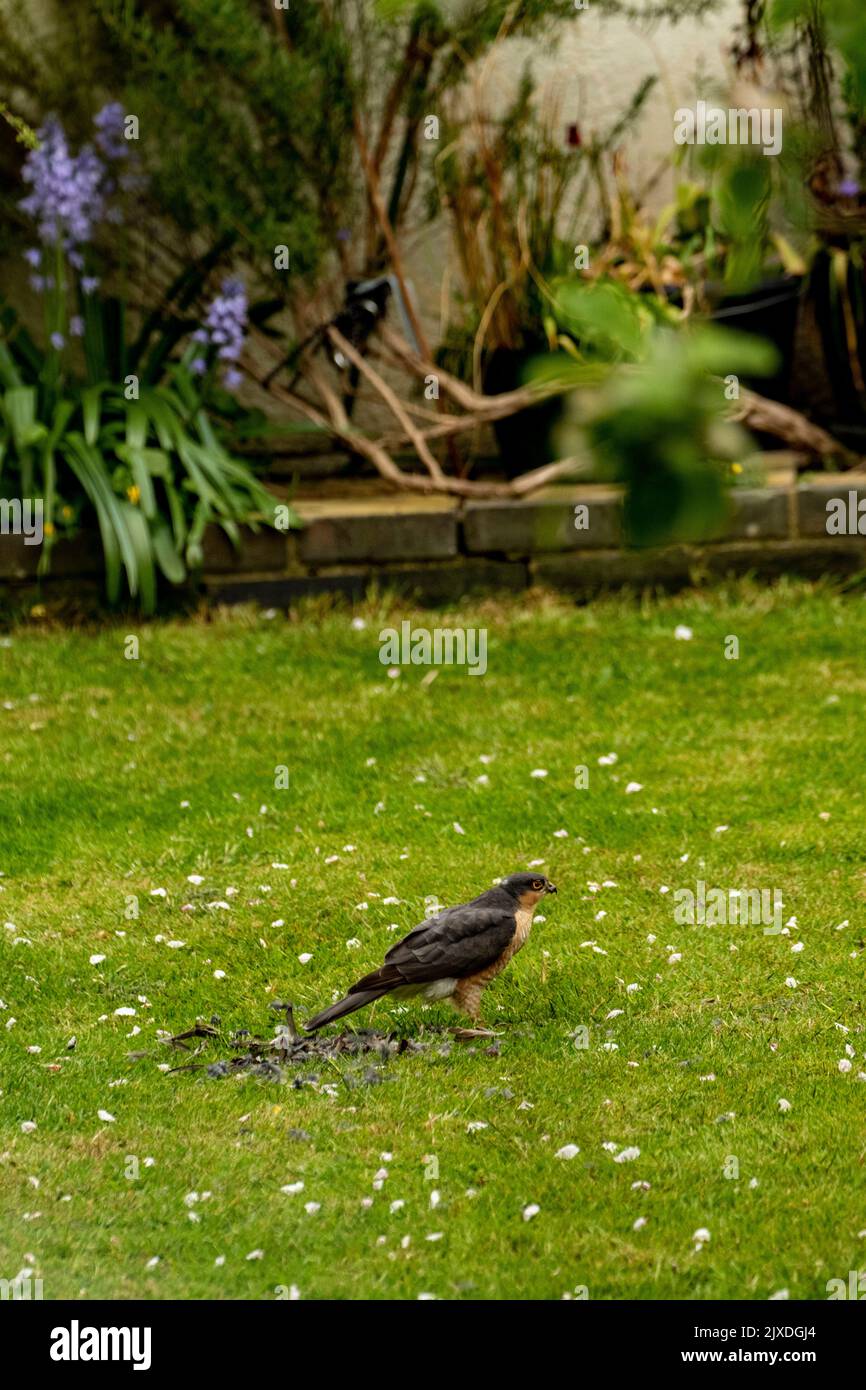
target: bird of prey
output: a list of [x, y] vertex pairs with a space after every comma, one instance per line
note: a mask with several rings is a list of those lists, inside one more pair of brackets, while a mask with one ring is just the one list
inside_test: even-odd
[[347, 1015], [384, 996], [402, 998], [419, 995], [428, 1000], [450, 999], [456, 1008], [477, 1023], [482, 991], [504, 968], [529, 937], [535, 907], [544, 896], [558, 891], [544, 875], [517, 872], [466, 904], [445, 909], [412, 929], [403, 939], [387, 951], [384, 964], [355, 983], [345, 997], [314, 1016], [304, 1026], [310, 1032]]

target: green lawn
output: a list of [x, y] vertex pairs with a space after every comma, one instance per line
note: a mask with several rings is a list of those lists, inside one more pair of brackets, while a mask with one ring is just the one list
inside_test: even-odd
[[[772, 591], [746, 585], [652, 602], [609, 599], [580, 609], [553, 597], [474, 605], [442, 616], [377, 606], [270, 616], [240, 610], [213, 620], [77, 631], [18, 629], [0, 647], [0, 954], [0, 1278], [32, 1268], [49, 1298], [274, 1298], [294, 1284], [303, 1298], [560, 1298], [585, 1285], [591, 1298], [826, 1298], [825, 1283], [866, 1265], [864, 962], [863, 782], [866, 614], [863, 598], [788, 584]], [[325, 1063], [306, 1086], [160, 1070], [186, 1060], [158, 1039], [218, 1013], [225, 1029], [274, 1030], [270, 1001], [293, 998], [301, 1019], [380, 961], [384, 950], [424, 916], [425, 897], [460, 903], [535, 859], [560, 888], [524, 951], [484, 997], [487, 1023], [502, 1030], [501, 1049], [451, 1040], [448, 1006], [382, 1004], [348, 1022], [396, 1028], [430, 1046], [385, 1064], [383, 1084], [364, 1084], [365, 1063]], [[410, 615], [415, 624], [488, 627], [488, 674], [408, 669], [392, 680], [378, 660], [378, 629]], [[789, 934], [765, 935], [760, 926], [681, 926], [674, 921], [674, 891], [706, 885], [782, 890]], [[207, 1044], [206, 1060], [232, 1055], [226, 1038]], [[123, 657], [128, 633], [140, 637], [140, 660]], [[727, 636], [739, 637], [740, 660], [724, 659]], [[289, 767], [290, 788], [274, 789], [277, 767]], [[577, 766], [589, 767], [589, 787], [574, 788]], [[641, 1153], [618, 1163], [607, 1144]]]

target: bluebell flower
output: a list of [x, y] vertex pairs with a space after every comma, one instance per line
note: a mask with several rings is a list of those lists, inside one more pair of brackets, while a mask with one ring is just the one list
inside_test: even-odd
[[[246, 291], [242, 281], [234, 276], [224, 280], [219, 293], [210, 304], [206, 313], [203, 327], [195, 331], [192, 338], [204, 347], [216, 348], [218, 361], [233, 365], [239, 358], [245, 341], [248, 318], [248, 305]], [[222, 378], [225, 389], [234, 389], [242, 380], [242, 375], [229, 365]], [[193, 371], [199, 370], [193, 362]]]
[[94, 227], [103, 216], [104, 204], [102, 190], [103, 166], [92, 147], [85, 146], [75, 158], [71, 155], [63, 128], [55, 117], [49, 117], [38, 132], [41, 144], [38, 149], [30, 151], [23, 165], [23, 178], [32, 190], [20, 203], [21, 209], [36, 220], [43, 245], [68, 251], [91, 240]]
[[107, 160], [118, 160], [126, 158], [129, 153], [129, 145], [125, 135], [125, 126], [126, 114], [121, 104], [115, 101], [105, 104], [94, 117], [94, 124], [96, 131], [95, 142], [100, 152]]

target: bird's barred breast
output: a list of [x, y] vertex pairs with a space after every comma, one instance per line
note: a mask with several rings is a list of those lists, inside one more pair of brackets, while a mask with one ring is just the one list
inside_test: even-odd
[[516, 926], [514, 936], [499, 957], [482, 970], [458, 981], [455, 991], [455, 1000], [460, 1008], [474, 1015], [477, 1010], [481, 992], [504, 968], [525, 943], [531, 931], [533, 912], [533, 908], [519, 909], [515, 915]]

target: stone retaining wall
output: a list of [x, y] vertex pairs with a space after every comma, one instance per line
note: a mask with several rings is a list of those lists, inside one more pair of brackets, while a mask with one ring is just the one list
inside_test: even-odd
[[[584, 595], [608, 587], [656, 585], [675, 587], [709, 577], [752, 572], [771, 577], [787, 572], [810, 576], [866, 570], [866, 516], [863, 534], [828, 535], [827, 499], [850, 497], [866, 511], [866, 483], [844, 474], [799, 484], [732, 490], [730, 520], [714, 543], [632, 550], [622, 545], [620, 492], [600, 485], [549, 488], [528, 502], [456, 502], [449, 499], [391, 495], [301, 500], [294, 502], [305, 528], [286, 534], [268, 530], [245, 533], [239, 552], [215, 527], [207, 534], [200, 586], [210, 601], [282, 605], [303, 594], [334, 592], [360, 597], [373, 581], [433, 603], [451, 600], [471, 591], [520, 590], [537, 583]], [[82, 536], [55, 548], [51, 577], [40, 586], [43, 596], [98, 585], [103, 563], [97, 537]], [[7, 600], [32, 593], [39, 551], [16, 537], [0, 535], [0, 582]], [[575, 527], [575, 507], [586, 506], [586, 529]]]

